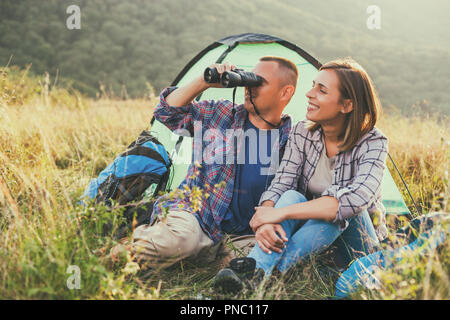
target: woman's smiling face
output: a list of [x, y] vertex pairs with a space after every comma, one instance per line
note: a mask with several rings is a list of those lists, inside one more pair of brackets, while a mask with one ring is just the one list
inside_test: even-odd
[[313, 83], [313, 87], [305, 94], [308, 99], [308, 102], [306, 118], [309, 120], [320, 123], [323, 122], [331, 121], [342, 115], [343, 105], [341, 101], [341, 94], [339, 90], [339, 80], [336, 74], [333, 70], [320, 70]]

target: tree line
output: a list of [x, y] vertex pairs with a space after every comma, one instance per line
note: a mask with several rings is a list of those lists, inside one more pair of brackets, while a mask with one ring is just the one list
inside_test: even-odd
[[[450, 75], [448, 69], [450, 50], [448, 36], [442, 28], [449, 26], [445, 14], [438, 14], [449, 6], [445, 0], [435, 0], [433, 12], [428, 6], [422, 6], [418, 0], [409, 1], [406, 21], [401, 7], [386, 0], [380, 0], [382, 28], [378, 31], [369, 31], [364, 24], [367, 18], [365, 10], [370, 1], [332, 0], [325, 4], [317, 1], [297, 0], [276, 1], [270, 0], [239, 1], [165, 0], [128, 0], [49, 0], [38, 2], [30, 0], [2, 0], [0, 4], [0, 65], [13, 64], [21, 66], [32, 64], [31, 71], [37, 74], [47, 72], [90, 96], [94, 96], [103, 90], [122, 97], [139, 97], [148, 95], [151, 90], [159, 91], [170, 83], [192, 57], [215, 40], [234, 34], [252, 32], [271, 34], [293, 42], [322, 62], [339, 57], [352, 56], [365, 67], [374, 80], [384, 105], [389, 108], [395, 106], [407, 115], [411, 106], [418, 105], [438, 109], [450, 115]], [[81, 13], [81, 29], [69, 30], [66, 24], [68, 18], [67, 7], [74, 4], [79, 5]]]

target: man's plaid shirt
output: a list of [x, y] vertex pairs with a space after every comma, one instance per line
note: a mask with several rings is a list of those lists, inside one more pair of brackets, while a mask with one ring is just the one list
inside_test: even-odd
[[[226, 100], [206, 100], [179, 107], [170, 106], [165, 99], [177, 87], [171, 87], [163, 90], [160, 96], [160, 101], [154, 111], [154, 115], [156, 119], [167, 126], [171, 131], [180, 130], [187, 131], [194, 140], [193, 161], [196, 154], [204, 155], [198, 175], [194, 175], [194, 160], [189, 166], [186, 178], [179, 185], [180, 190], [186, 186], [191, 189], [195, 186], [204, 189], [208, 185], [212, 187], [224, 181], [226, 185], [211, 192], [208, 198], [202, 196], [202, 204], [200, 209], [194, 213], [202, 228], [216, 244], [224, 235], [219, 227], [229, 207], [233, 193], [234, 184], [236, 173], [236, 166], [225, 161], [221, 164], [216, 161], [206, 161], [213, 159], [222, 158], [230, 153], [236, 155], [236, 150], [230, 142], [227, 130], [243, 130], [245, 120], [248, 114], [243, 105], [235, 106], [235, 114], [233, 115], [233, 103]], [[161, 213], [160, 205], [171, 210], [186, 210], [186, 203], [177, 199], [170, 199], [163, 195], [155, 201], [152, 217], [150, 223]], [[287, 115], [282, 115], [284, 121], [280, 130], [280, 139], [273, 148], [279, 148], [280, 154], [287, 141], [291, 127], [291, 118]], [[205, 155], [204, 150], [211, 150], [211, 142], [207, 138], [196, 141], [197, 133], [200, 129], [204, 137], [205, 131], [214, 132], [216, 137], [223, 137], [223, 148], [217, 148]]]
[[[385, 209], [382, 203], [381, 194], [381, 185], [385, 169], [388, 150], [388, 140], [379, 129], [374, 128], [361, 138], [353, 148], [345, 152], [339, 152], [337, 155], [332, 184], [323, 192], [321, 196], [333, 196], [340, 202], [335, 222], [340, 224], [342, 230], [348, 226], [348, 219], [367, 209], [374, 223], [377, 234], [381, 242], [387, 235], [387, 231], [385, 219]], [[321, 137], [323, 133], [321, 128], [313, 132], [307, 129], [308, 120], [304, 120], [296, 124], [291, 131], [283, 157], [277, 172], [269, 188], [261, 195], [260, 204], [266, 200], [277, 202], [281, 195], [288, 190], [296, 190], [306, 195], [308, 184], [315, 170], [324, 146]]]

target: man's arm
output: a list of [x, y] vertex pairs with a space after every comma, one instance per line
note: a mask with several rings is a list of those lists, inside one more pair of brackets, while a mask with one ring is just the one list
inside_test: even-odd
[[[193, 101], [196, 97], [204, 91], [211, 87], [222, 88], [220, 83], [206, 83], [202, 74], [201, 76], [195, 79], [186, 85], [181, 87], [174, 91], [169, 94], [166, 98], [167, 103], [172, 106], [179, 107], [187, 105]], [[209, 67], [216, 68], [220, 76], [226, 71], [230, 71], [236, 68], [235, 66], [227, 63], [222, 64], [215, 64]]]
[[210, 87], [210, 84], [206, 83], [202, 77], [198, 77], [186, 85], [178, 88], [169, 94], [166, 98], [167, 103], [172, 106], [176, 107], [180, 107], [185, 106], [191, 103], [197, 96]]
[[[204, 81], [203, 76], [193, 80], [187, 84], [178, 88], [174, 87], [165, 88], [160, 95], [160, 102], [156, 107], [153, 114], [156, 119], [167, 127], [172, 131], [177, 131], [177, 134], [186, 135], [184, 131], [188, 131], [188, 135], [193, 136], [194, 132], [194, 125], [195, 121], [201, 121], [202, 125], [206, 125], [208, 116], [209, 117], [214, 113], [214, 109], [221, 103], [207, 100], [199, 101], [195, 101], [195, 98], [204, 91], [212, 87], [221, 87], [220, 83], [211, 84]], [[227, 64], [222, 65], [217, 64], [210, 67], [215, 67], [220, 74], [227, 70], [235, 68], [234, 66]]]

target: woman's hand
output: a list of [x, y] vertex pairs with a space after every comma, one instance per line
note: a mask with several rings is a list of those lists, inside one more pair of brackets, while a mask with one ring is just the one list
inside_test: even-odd
[[250, 221], [250, 226], [255, 233], [257, 229], [261, 226], [261, 225], [271, 223], [269, 224], [274, 224], [282, 222], [284, 219], [284, 215], [283, 215], [281, 210], [276, 208], [265, 206], [261, 206], [259, 207], [255, 207], [256, 212], [255, 213]]
[[276, 253], [281, 253], [283, 248], [285, 248], [285, 244], [288, 240], [286, 234], [281, 225], [277, 224], [266, 224], [260, 227], [259, 227], [255, 234], [256, 241], [261, 249], [265, 252], [269, 254], [273, 251], [278, 252]]

